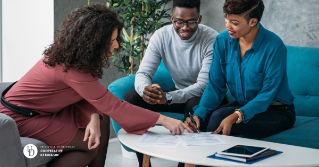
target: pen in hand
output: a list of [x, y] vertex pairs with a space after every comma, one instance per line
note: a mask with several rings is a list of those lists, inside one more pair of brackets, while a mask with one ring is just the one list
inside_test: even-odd
[[195, 126], [197, 133], [199, 133], [199, 131], [197, 127], [197, 125], [192, 116], [190, 112], [189, 111], [189, 115], [192, 122]]

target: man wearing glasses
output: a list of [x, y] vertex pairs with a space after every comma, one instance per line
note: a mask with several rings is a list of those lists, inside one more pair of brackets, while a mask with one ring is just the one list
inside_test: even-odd
[[[210, 27], [200, 24], [202, 17], [200, 14], [200, 0], [173, 0], [173, 9], [171, 17], [172, 25], [165, 26], [155, 32], [151, 38], [144, 57], [135, 78], [135, 89], [128, 92], [124, 97], [125, 100], [132, 104], [154, 111], [164, 111], [184, 114], [186, 125], [192, 124], [189, 115], [194, 113], [192, 108], [199, 104], [203, 92], [206, 87], [208, 80], [208, 73], [212, 59], [213, 49], [213, 44], [218, 33]], [[171, 90], [162, 90], [160, 85], [152, 84], [152, 79], [161, 61], [162, 60], [170, 73], [175, 83], [175, 87]], [[137, 153], [140, 166], [142, 166], [143, 158], [143, 154]], [[206, 131], [207, 122], [201, 123], [200, 130]]]

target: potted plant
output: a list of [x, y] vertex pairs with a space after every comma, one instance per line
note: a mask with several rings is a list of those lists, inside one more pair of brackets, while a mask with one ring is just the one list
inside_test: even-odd
[[[127, 75], [131, 75], [135, 73], [138, 69], [138, 65], [142, 60], [144, 51], [147, 47], [148, 42], [152, 34], [158, 29], [166, 25], [171, 24], [171, 21], [162, 21], [166, 19], [170, 19], [170, 15], [166, 12], [171, 9], [165, 9], [165, 5], [172, 0], [107, 0], [106, 5], [113, 8], [118, 14], [120, 18], [124, 23], [123, 34], [121, 34], [123, 41], [120, 45], [124, 48], [118, 52], [114, 52], [112, 56], [112, 61], [117, 69], [117, 72], [121, 72]], [[129, 31], [130, 35], [126, 32]], [[88, 0], [88, 4], [91, 2]]]

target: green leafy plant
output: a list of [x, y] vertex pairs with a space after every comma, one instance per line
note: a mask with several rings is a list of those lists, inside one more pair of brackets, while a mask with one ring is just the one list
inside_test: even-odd
[[[112, 61], [117, 69], [118, 72], [122, 72], [128, 75], [134, 74], [138, 69], [137, 62], [133, 60], [141, 61], [143, 57], [144, 50], [147, 48], [147, 44], [151, 35], [158, 29], [166, 25], [171, 24], [171, 21], [162, 21], [165, 20], [170, 19], [170, 15], [166, 12], [171, 9], [165, 9], [165, 5], [172, 0], [108, 0], [106, 5], [112, 7], [119, 15], [124, 24], [123, 34], [121, 34], [123, 39], [123, 43], [119, 44], [124, 48], [118, 52], [114, 52], [112, 56], [113, 60]], [[127, 32], [127, 31], [130, 31], [130, 37]]]

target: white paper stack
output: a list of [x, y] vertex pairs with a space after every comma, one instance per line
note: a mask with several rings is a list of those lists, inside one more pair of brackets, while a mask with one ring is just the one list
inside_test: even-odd
[[228, 144], [218, 137], [218, 135], [211, 134], [211, 132], [190, 133], [184, 133], [181, 135], [167, 135], [157, 134], [149, 132], [144, 133], [135, 144], [136, 146], [149, 147], [153, 147], [172, 148], [176, 148], [182, 143], [187, 146], [191, 146], [212, 145], [219, 145]]
[[157, 134], [149, 132], [147, 132], [143, 134], [135, 144], [136, 146], [149, 147], [154, 147], [171, 148], [177, 148], [181, 143], [181, 142], [176, 136], [172, 135], [167, 135]]
[[184, 133], [181, 135], [175, 135], [187, 146], [193, 146], [210, 145], [221, 145], [228, 144], [223, 141], [223, 140], [218, 137], [218, 135], [212, 134], [210, 133], [212, 132], [201, 132], [199, 133]]

